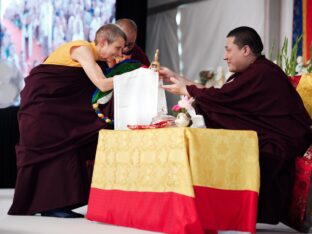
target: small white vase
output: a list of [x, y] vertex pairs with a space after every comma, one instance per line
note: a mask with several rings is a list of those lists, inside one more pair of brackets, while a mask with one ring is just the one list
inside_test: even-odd
[[187, 114], [183, 113], [179, 113], [177, 116], [176, 121], [175, 119], [175, 124], [179, 127], [187, 127], [190, 123], [190, 119]]

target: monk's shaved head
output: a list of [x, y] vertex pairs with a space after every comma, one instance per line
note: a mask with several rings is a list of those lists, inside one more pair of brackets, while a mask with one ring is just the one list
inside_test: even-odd
[[127, 37], [127, 41], [124, 49], [124, 53], [126, 54], [130, 52], [133, 48], [136, 42], [137, 36], [137, 26], [135, 22], [133, 20], [124, 18], [116, 21], [116, 23], [126, 35]]
[[246, 26], [242, 26], [234, 29], [228, 33], [227, 37], [234, 37], [234, 43], [240, 48], [241, 48], [246, 45], [250, 47], [255, 56], [260, 56], [263, 49], [263, 44], [261, 39], [258, 33], [252, 28]]
[[127, 37], [124, 31], [118, 26], [114, 24], [108, 24], [104, 25], [97, 30], [95, 37], [95, 43], [96, 45], [100, 42], [104, 40], [107, 40], [108, 44], [110, 44], [114, 42], [118, 37], [121, 37], [125, 42], [127, 41]]
[[116, 21], [116, 24], [120, 26], [123, 31], [127, 34], [127, 32], [125, 31], [133, 32], [137, 33], [137, 26], [135, 22], [133, 20], [124, 18], [122, 19], [120, 19]]

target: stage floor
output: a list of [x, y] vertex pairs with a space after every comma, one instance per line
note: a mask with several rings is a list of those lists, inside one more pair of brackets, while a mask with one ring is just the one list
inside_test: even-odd
[[[157, 232], [152, 232], [129, 228], [114, 226], [96, 222], [92, 222], [88, 220], [79, 218], [80, 219], [65, 219], [36, 216], [9, 216], [6, 214], [11, 204], [13, 195], [13, 189], [0, 189], [0, 233], [3, 234], [71, 234], [141, 234], [154, 234]], [[257, 233], [266, 234], [296, 233], [295, 231], [282, 224], [276, 225], [257, 224]], [[84, 214], [86, 213], [86, 206], [75, 210], [78, 212]], [[235, 232], [230, 232], [234, 234]]]

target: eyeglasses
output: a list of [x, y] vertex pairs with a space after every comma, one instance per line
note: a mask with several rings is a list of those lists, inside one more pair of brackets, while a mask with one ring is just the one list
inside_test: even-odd
[[130, 48], [132, 48], [134, 46], [135, 42], [127, 42], [126, 44], [125, 42], [125, 47]]

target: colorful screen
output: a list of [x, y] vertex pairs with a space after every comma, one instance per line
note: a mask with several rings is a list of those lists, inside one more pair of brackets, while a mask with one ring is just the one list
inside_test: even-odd
[[64, 42], [74, 40], [94, 40], [94, 36], [97, 29], [105, 23], [110, 23], [115, 21], [115, 0], [25, 0], [0, 0], [1, 18], [1, 59], [14, 64], [25, 77], [31, 68], [40, 63], [52, 51]]

